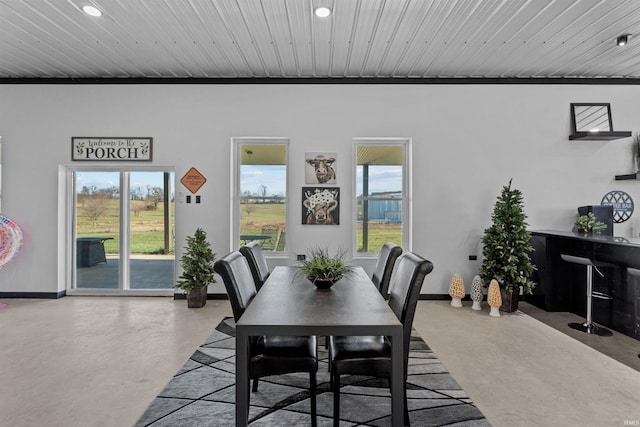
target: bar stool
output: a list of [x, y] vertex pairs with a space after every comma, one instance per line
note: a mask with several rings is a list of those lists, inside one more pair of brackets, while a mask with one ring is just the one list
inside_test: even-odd
[[569, 327], [584, 332], [601, 336], [611, 336], [612, 332], [608, 329], [597, 325], [592, 321], [592, 298], [611, 300], [613, 298], [606, 294], [593, 291], [593, 269], [602, 277], [605, 275], [597, 268], [599, 267], [617, 268], [617, 265], [593, 260], [589, 258], [574, 256], [565, 254], [561, 254], [561, 258], [566, 262], [584, 265], [587, 267], [586, 283], [587, 312], [586, 321], [583, 323], [569, 323]]

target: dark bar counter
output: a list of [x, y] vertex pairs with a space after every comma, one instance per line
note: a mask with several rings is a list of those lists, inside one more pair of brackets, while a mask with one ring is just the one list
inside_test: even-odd
[[534, 250], [531, 257], [537, 268], [534, 280], [538, 283], [532, 297], [527, 297], [527, 301], [547, 311], [566, 311], [586, 317], [586, 267], [568, 263], [561, 259], [560, 254], [574, 255], [614, 264], [618, 268], [601, 268], [604, 278], [594, 271], [593, 275], [594, 291], [602, 292], [613, 298], [609, 300], [593, 299], [593, 320], [597, 323], [640, 340], [640, 280], [627, 274], [627, 267], [640, 268], [640, 239], [600, 235], [587, 235], [573, 232], [550, 230], [531, 231], [531, 240]]

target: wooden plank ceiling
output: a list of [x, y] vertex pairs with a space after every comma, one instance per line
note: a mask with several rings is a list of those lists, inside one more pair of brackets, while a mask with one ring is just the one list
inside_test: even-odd
[[[547, 78], [640, 79], [640, 1], [634, 0], [0, 0], [0, 78], [142, 78], [284, 79], [339, 78], [369, 79], [442, 78]], [[333, 14], [323, 19], [314, 16], [313, 9], [321, 4], [333, 8]], [[102, 17], [93, 18], [80, 10], [87, 3], [103, 11]], [[617, 47], [616, 37], [631, 33], [627, 47]]]

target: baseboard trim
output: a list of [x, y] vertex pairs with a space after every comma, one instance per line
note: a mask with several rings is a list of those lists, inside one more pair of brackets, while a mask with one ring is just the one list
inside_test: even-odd
[[420, 294], [419, 300], [446, 300], [452, 298], [447, 294]]
[[[207, 296], [207, 300], [227, 300], [229, 296], [225, 293], [226, 294], [214, 293], [208, 293]], [[186, 300], [186, 294], [184, 293], [174, 293], [173, 299], [176, 300]]]
[[[58, 299], [66, 296], [66, 291], [60, 291], [56, 293], [48, 292], [0, 292], [0, 298], [14, 298], [37, 299]], [[451, 298], [448, 294], [420, 294], [419, 300], [447, 300]], [[207, 300], [227, 300], [229, 296], [225, 293], [209, 293], [207, 296]], [[173, 298], [175, 300], [186, 300], [186, 294], [182, 293], [174, 293]], [[467, 295], [463, 300], [471, 300]]]
[[[419, 300], [447, 300], [451, 298], [448, 294], [421, 294]], [[207, 296], [207, 300], [228, 300], [228, 296], [225, 292], [224, 294], [218, 293], [208, 293]], [[186, 293], [174, 293], [174, 300], [186, 300]], [[467, 297], [466, 299], [471, 299]]]
[[[420, 294], [419, 300], [451, 300], [451, 296], [447, 294]], [[461, 301], [472, 301], [470, 295], [465, 295], [465, 297], [461, 299], [463, 300]], [[487, 301], [487, 297], [485, 294], [483, 297], [483, 301]], [[524, 299], [522, 295], [521, 294], [519, 300], [523, 302]]]
[[58, 299], [66, 296], [66, 290], [64, 291], [60, 291], [56, 293], [50, 292], [0, 292], [0, 298], [12, 298], [35, 299]]

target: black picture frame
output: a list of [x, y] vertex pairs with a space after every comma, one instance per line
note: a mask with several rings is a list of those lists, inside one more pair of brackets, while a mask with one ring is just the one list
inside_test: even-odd
[[301, 221], [303, 225], [339, 225], [340, 221], [340, 187], [302, 187]]
[[612, 132], [613, 129], [610, 103], [571, 103], [571, 115], [572, 133], [577, 134], [585, 132], [600, 132]]

